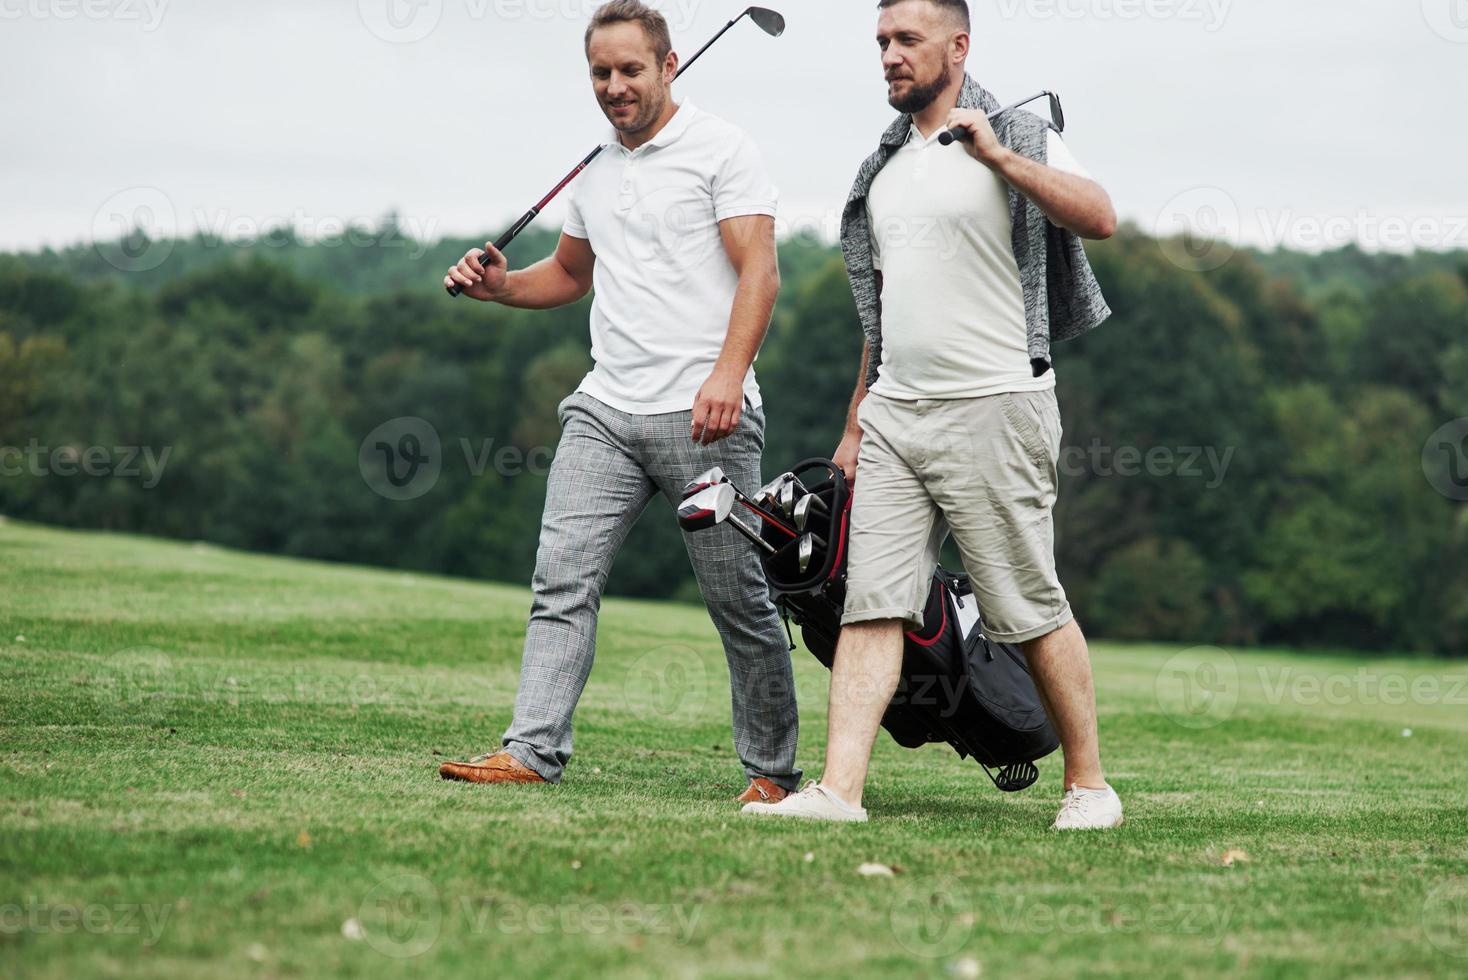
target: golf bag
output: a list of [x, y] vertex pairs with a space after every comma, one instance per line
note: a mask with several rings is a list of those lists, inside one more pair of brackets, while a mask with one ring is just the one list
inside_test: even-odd
[[[924, 615], [924, 628], [905, 633], [902, 671], [898, 689], [881, 722], [896, 743], [910, 749], [934, 742], [950, 744], [963, 757], [974, 757], [1002, 792], [1022, 791], [1039, 778], [1035, 762], [1054, 751], [1058, 744], [1020, 649], [988, 639], [968, 578], [939, 569], [935, 574]], [[761, 525], [761, 537], [775, 548], [764, 557], [765, 572], [783, 615], [800, 627], [806, 646], [829, 670], [833, 665], [845, 597], [846, 563], [851, 497], [843, 472], [830, 460], [811, 459], [792, 470], [800, 486], [825, 506], [808, 506], [803, 531], [815, 535], [816, 547], [808, 551], [802, 571], [798, 541], [790, 532], [768, 522]]]

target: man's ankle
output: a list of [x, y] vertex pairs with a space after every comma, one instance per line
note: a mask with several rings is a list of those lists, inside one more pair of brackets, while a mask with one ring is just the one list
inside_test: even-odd
[[862, 804], [862, 786], [856, 786], [837, 780], [833, 780], [825, 775], [817, 782], [822, 788], [839, 801], [854, 809], [860, 809]]

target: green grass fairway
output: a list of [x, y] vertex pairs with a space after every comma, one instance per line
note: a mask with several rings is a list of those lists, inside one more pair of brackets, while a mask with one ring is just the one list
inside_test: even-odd
[[[869, 825], [840, 827], [744, 821], [729, 799], [744, 787], [729, 736], [727, 675], [716, 635], [699, 608], [612, 600], [603, 611], [599, 659], [577, 718], [577, 754], [561, 787], [491, 788], [442, 783], [437, 764], [496, 746], [513, 701], [528, 594], [520, 589], [231, 553], [215, 548], [6, 523], [0, 534], [0, 977], [751, 976], [774, 964], [788, 977], [1464, 976], [1468, 964], [1468, 663], [1096, 644], [1104, 760], [1128, 810], [1125, 828], [1096, 836], [1048, 832], [1061, 790], [1058, 757], [1043, 761], [1041, 784], [1013, 797], [996, 792], [978, 768], [940, 747], [905, 752], [881, 735], [872, 767]], [[795, 657], [803, 710], [801, 764], [817, 776], [824, 739], [827, 673], [802, 651]], [[867, 862], [895, 866], [895, 876], [860, 875]]]

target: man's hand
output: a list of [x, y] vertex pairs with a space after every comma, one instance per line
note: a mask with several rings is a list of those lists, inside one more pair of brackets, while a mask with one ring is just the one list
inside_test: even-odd
[[854, 484], [855, 480], [862, 433], [859, 429], [848, 429], [836, 451], [833, 460], [844, 472], [848, 484]]
[[744, 403], [743, 376], [736, 376], [730, 371], [716, 368], [698, 392], [693, 408], [691, 437], [694, 442], [703, 445], [711, 445], [731, 435], [739, 424]]
[[497, 300], [506, 283], [508, 272], [508, 262], [504, 255], [494, 247], [493, 243], [486, 243], [484, 250], [472, 249], [454, 266], [450, 267], [444, 281], [445, 288], [458, 284], [462, 289], [462, 295], [478, 300], [488, 302]]
[[966, 150], [978, 161], [987, 165], [995, 165], [1008, 151], [998, 139], [985, 113], [978, 110], [955, 108], [949, 114], [945, 124], [948, 129], [966, 129], [970, 137], [961, 141]]

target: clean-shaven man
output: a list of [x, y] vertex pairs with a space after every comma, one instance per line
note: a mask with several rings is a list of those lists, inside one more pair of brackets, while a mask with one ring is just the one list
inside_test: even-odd
[[[777, 195], [753, 142], [739, 129], [684, 102], [675, 105], [670, 88], [678, 65], [664, 17], [637, 0], [615, 0], [597, 9], [586, 32], [585, 45], [595, 97], [613, 127], [608, 147], [579, 178], [555, 255], [514, 273], [493, 245], [468, 253], [443, 279], [474, 299], [534, 310], [562, 306], [596, 291], [591, 314], [593, 369], [558, 409], [563, 431], [550, 472], [514, 718], [497, 753], [441, 766], [443, 778], [483, 783], [558, 782], [572, 750], [572, 715], [592, 667], [599, 603], [607, 574], [628, 531], [656, 493], [677, 505], [685, 481], [718, 464], [737, 485], [759, 486], [764, 420], [752, 364], [764, 338], [779, 287], [774, 229]], [[739, 800], [779, 800], [796, 786], [797, 711], [788, 647], [756, 555], [729, 527], [684, 537], [705, 602], [723, 641], [731, 677], [734, 743], [749, 782]]]
[[[962, 0], [881, 0], [877, 36], [891, 104], [902, 113], [859, 174], [843, 217], [842, 246], [868, 342], [837, 460], [855, 482], [846, 603], [832, 677], [826, 766], [820, 781], [776, 804], [750, 803], [745, 813], [863, 822], [862, 794], [878, 723], [899, 682], [904, 629], [919, 625], [939, 547], [950, 530], [959, 546], [991, 639], [1021, 645], [1064, 752], [1066, 790], [1055, 828], [1111, 828], [1122, 823], [1122, 805], [1101, 771], [1089, 651], [1055, 572], [1052, 520], [1061, 431], [1049, 345], [1091, 329], [1110, 315], [1077, 238], [1109, 238], [1117, 220], [1107, 193], [1083, 171], [1054, 131], [1031, 112], [1008, 112], [992, 128], [985, 115], [1000, 106], [963, 69], [970, 47], [968, 6]], [[944, 147], [938, 135], [957, 126], [973, 137]]]

